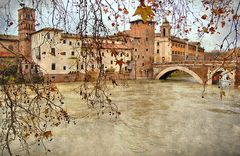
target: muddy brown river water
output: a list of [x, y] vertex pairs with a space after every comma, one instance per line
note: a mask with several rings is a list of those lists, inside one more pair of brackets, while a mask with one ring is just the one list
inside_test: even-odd
[[[47, 145], [52, 151], [47, 155], [56, 156], [133, 156], [137, 155], [142, 156], [170, 156], [174, 155], [201, 156], [219, 156], [240, 155], [240, 90], [231, 88], [226, 90], [226, 95], [221, 101], [217, 86], [208, 86], [206, 92], [205, 98], [201, 97], [202, 85], [189, 81], [185, 81], [179, 80], [175, 81], [171, 80], [162, 81], [158, 80], [140, 80], [136, 81], [128, 81], [129, 87], [109, 87], [111, 91], [113, 102], [117, 104], [122, 114], [117, 122], [109, 119], [98, 119], [94, 116], [82, 118], [87, 110], [86, 106], [72, 90], [74, 86], [76, 87], [79, 83], [64, 83], [57, 85], [65, 97], [66, 108], [76, 119], [76, 125], [62, 125], [54, 129], [53, 133], [54, 137], [52, 143]], [[31, 150], [34, 156], [43, 155], [43, 150], [39, 147], [32, 146]]]

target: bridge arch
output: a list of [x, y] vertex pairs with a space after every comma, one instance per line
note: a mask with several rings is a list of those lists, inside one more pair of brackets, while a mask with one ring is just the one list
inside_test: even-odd
[[223, 68], [218, 68], [214, 70], [213, 70], [210, 75], [210, 77], [214, 77], [212, 76], [218, 72], [223, 72], [227, 71]]
[[203, 84], [203, 80], [193, 71], [185, 67], [179, 66], [176, 66], [172, 67], [168, 67], [161, 71], [160, 71], [159, 75], [158, 73], [155, 79], [159, 79], [165, 75], [166, 74], [170, 72], [176, 71], [177, 70], [185, 72], [192, 76], [198, 83]]
[[231, 82], [235, 83], [233, 82], [235, 82], [235, 70], [234, 70], [231, 72], [228, 70], [221, 67], [222, 68], [217, 68], [212, 71], [211, 72], [209, 75], [209, 81], [211, 81], [207, 84], [213, 84], [213, 78], [215, 74], [220, 73], [220, 74], [225, 72], [229, 77]]

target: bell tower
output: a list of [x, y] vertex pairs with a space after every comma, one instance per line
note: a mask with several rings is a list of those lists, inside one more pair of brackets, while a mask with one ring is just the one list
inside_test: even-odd
[[128, 31], [128, 35], [134, 38], [133, 39], [132, 45], [134, 49], [133, 53], [135, 64], [135, 69], [133, 74], [134, 74], [136, 79], [145, 79], [152, 78], [153, 74], [153, 69], [152, 67], [154, 50], [155, 34], [155, 22], [153, 21], [144, 21], [140, 19], [141, 20], [137, 20], [130, 22], [131, 29]]
[[25, 7], [24, 7], [18, 10], [18, 27], [19, 45], [19, 50], [21, 54], [22, 54], [29, 59], [31, 59], [31, 33], [35, 32], [35, 10], [31, 8]]
[[165, 18], [161, 26], [160, 25], [160, 29], [161, 35], [159, 36], [164, 37], [170, 37], [171, 35], [171, 26], [166, 18]]

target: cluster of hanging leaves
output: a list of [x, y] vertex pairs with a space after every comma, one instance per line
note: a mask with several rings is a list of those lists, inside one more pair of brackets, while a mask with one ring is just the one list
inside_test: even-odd
[[117, 119], [121, 113], [118, 109], [118, 106], [114, 103], [112, 101], [110, 97], [111, 95], [111, 93], [109, 93], [109, 90], [105, 81], [103, 80], [98, 83], [94, 82], [90, 82], [82, 84], [82, 85], [75, 89], [73, 90], [80, 96], [82, 100], [86, 101], [87, 107], [95, 112], [96, 112], [98, 118], [101, 116], [108, 115], [112, 118], [109, 119]]
[[[98, 116], [108, 114], [112, 117], [117, 118], [121, 114], [117, 106], [110, 97], [110, 93], [105, 78], [103, 66], [103, 57], [101, 51], [103, 44], [101, 37], [111, 34], [111, 30], [106, 25], [103, 21], [103, 14], [107, 15], [107, 19], [112, 22], [110, 26], [118, 30], [119, 22], [124, 16], [129, 15], [129, 10], [123, 0], [119, 1], [83, 0], [77, 2], [72, 6], [76, 7], [78, 18], [69, 16], [69, 8], [61, 1], [51, 1], [51, 6], [52, 10], [48, 14], [52, 16], [52, 23], [53, 27], [57, 27], [60, 22], [66, 30], [70, 30], [71, 23], [77, 23], [75, 31], [83, 43], [82, 54], [76, 59], [76, 63], [83, 62], [86, 75], [84, 84], [80, 86], [75, 90], [82, 100], [86, 101], [89, 108], [95, 110]], [[11, 75], [0, 76], [4, 83], [1, 85], [0, 96], [0, 107], [3, 114], [1, 120], [2, 131], [0, 137], [2, 152], [7, 151], [12, 156], [12, 148], [17, 140], [29, 155], [29, 147], [28, 140], [34, 141], [46, 148], [43, 144], [45, 140], [51, 141], [54, 132], [52, 132], [51, 127], [55, 127], [64, 122], [70, 123], [70, 118], [66, 111], [62, 108], [63, 102], [63, 97], [56, 87], [50, 82], [37, 84], [30, 81], [26, 83], [17, 83], [17, 78]], [[158, 16], [162, 18], [171, 15], [173, 27], [186, 33], [191, 32], [191, 27], [187, 21], [187, 18], [190, 13], [194, 18], [191, 24], [202, 23], [198, 30], [205, 33], [215, 33], [219, 23], [223, 28], [229, 19], [235, 23], [239, 21], [238, 9], [232, 10], [228, 1], [222, 0], [218, 1], [214, 0], [203, 0], [204, 8], [211, 13], [202, 15], [201, 18], [196, 17], [194, 12], [190, 8], [191, 1], [186, 1], [178, 0], [174, 1], [170, 0], [139, 0], [139, 5], [135, 9], [134, 16], [139, 15], [144, 22]], [[120, 72], [122, 66], [125, 62], [118, 57], [119, 53], [115, 48], [111, 48], [111, 53], [116, 57], [116, 64], [120, 66]], [[39, 6], [42, 7], [47, 2], [43, 1], [36, 2], [32, 0], [32, 3], [36, 10], [42, 15]], [[91, 66], [93, 63], [97, 68], [97, 76], [91, 83]], [[11, 17], [11, 11], [9, 8], [7, 14], [9, 14], [6, 19], [8, 28], [12, 27], [14, 23]], [[211, 20], [206, 26], [203, 26], [203, 21]], [[90, 35], [93, 37], [90, 41], [88, 37]]]
[[[218, 1], [212, 0], [203, 0], [203, 6], [205, 10], [207, 13], [202, 15], [201, 18], [203, 20], [207, 21], [207, 26], [203, 26], [202, 31], [205, 33], [212, 33], [210, 34], [218, 33], [220, 32], [217, 32], [218, 27], [220, 27], [224, 28], [226, 23], [229, 22], [237, 22], [239, 19], [239, 14], [236, 9], [235, 11], [234, 8], [230, 6], [233, 5], [234, 1], [230, 1], [222, 0]], [[200, 29], [199, 31], [201, 31]]]
[[[0, 81], [1, 81], [0, 90], [0, 108], [1, 116], [0, 121], [1, 125], [0, 134], [0, 147], [4, 155], [6, 151], [11, 155], [18, 153], [13, 153], [14, 146], [15, 148], [18, 142], [26, 153], [26, 155], [30, 155], [29, 151], [30, 147], [29, 143], [41, 145], [46, 151], [50, 152], [51, 150], [43, 144], [45, 141], [51, 141], [54, 134], [51, 128], [59, 126], [62, 122], [70, 123], [71, 119], [67, 112], [63, 108], [63, 96], [59, 91], [56, 86], [49, 81], [45, 84], [42, 80], [44, 79], [39, 79], [38, 83], [33, 83], [32, 79], [30, 79], [34, 77], [31, 74], [27, 76], [23, 75], [20, 71], [23, 71], [15, 63], [20, 61], [13, 61], [11, 63], [16, 65], [12, 67], [7, 67], [1, 70]], [[21, 79], [18, 79], [20, 75]], [[37, 75], [40, 77], [42, 75]]]
[[[53, 128], [58, 126], [63, 123], [70, 123], [71, 121], [75, 122], [63, 108], [64, 103], [62, 94], [61, 94], [56, 86], [48, 79], [45, 83], [40, 67], [17, 52], [7, 48], [5, 45], [0, 42], [0, 45], [14, 57], [0, 59], [0, 115], [0, 148], [4, 156], [7, 152], [10, 155], [20, 154], [16, 151], [16, 147], [20, 147], [20, 151], [25, 151], [25, 155], [30, 155], [30, 150], [32, 145], [37, 145], [45, 149], [46, 152], [51, 152], [51, 149], [44, 144], [47, 142], [51, 142], [54, 136]], [[27, 72], [22, 68], [26, 65], [31, 67]]]

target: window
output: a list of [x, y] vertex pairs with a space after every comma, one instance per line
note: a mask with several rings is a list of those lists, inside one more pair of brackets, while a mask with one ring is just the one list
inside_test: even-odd
[[80, 46], [80, 42], [76, 43], [79, 45], [77, 46]]
[[52, 70], [56, 70], [56, 64], [54, 63], [52, 63], [51, 68]]
[[69, 41], [69, 45], [72, 45], [72, 43], [73, 42]]
[[121, 53], [120, 56], [121, 58], [123, 55], [123, 53]]
[[138, 60], [140, 57], [140, 55], [138, 55]]
[[66, 44], [66, 40], [63, 40], [63, 44]]
[[146, 41], [148, 41], [148, 37], [146, 37]]
[[36, 48], [35, 53], [36, 59], [39, 59], [40, 61], [41, 57], [41, 47], [40, 46]]
[[28, 30], [30, 30], [30, 24], [26, 24], [27, 31]]
[[137, 51], [137, 49], [134, 50]]
[[61, 52], [61, 55], [66, 55], [66, 52]]
[[71, 54], [73, 57], [75, 55], [74, 51], [72, 51]]
[[10, 45], [7, 47], [12, 51], [13, 51], [13, 47], [14, 46]]
[[94, 69], [94, 65], [92, 65], [92, 69]]
[[148, 49], [145, 50], [148, 51]]
[[81, 68], [82, 69], [84, 69], [84, 65], [82, 63]]
[[163, 29], [163, 35], [165, 38], [166, 35], [166, 31], [164, 27]]
[[50, 33], [47, 34], [47, 39], [50, 39]]
[[126, 56], [129, 57], [129, 53], [127, 53]]
[[26, 63], [25, 68], [26, 69], [28, 69], [28, 65]]
[[29, 20], [31, 19], [31, 15], [30, 14], [26, 14], [26, 19]]
[[30, 37], [29, 33], [24, 34], [26, 35], [26, 39], [28, 39], [29, 41]]
[[157, 42], [157, 46], [161, 45], [159, 44], [161, 43]]
[[144, 56], [141, 57], [144, 59]]
[[104, 52], [102, 52], [102, 56], [104, 56]]
[[159, 49], [157, 49], [157, 54], [159, 54]]
[[165, 61], [165, 57], [162, 57], [162, 61], [164, 62]]
[[113, 61], [111, 59], [110, 63], [113, 64]]
[[55, 48], [51, 48], [51, 53], [54, 57], [55, 55]]
[[142, 63], [142, 66], [144, 66], [144, 63]]
[[76, 67], [78, 71], [79, 68], [79, 65], [77, 63]]
[[111, 56], [113, 56], [113, 53], [111, 53]]
[[63, 70], [66, 70], [66, 66], [63, 66]]

